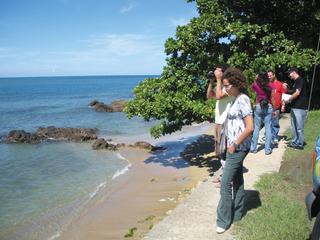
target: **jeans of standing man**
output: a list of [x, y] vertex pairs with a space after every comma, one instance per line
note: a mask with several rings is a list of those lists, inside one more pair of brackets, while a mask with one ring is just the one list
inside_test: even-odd
[[244, 214], [244, 190], [243, 167], [243, 161], [248, 152], [239, 151], [232, 154], [227, 151], [226, 157], [226, 161], [221, 180], [220, 199], [217, 209], [217, 226], [225, 229], [229, 228], [233, 221], [240, 221]]
[[273, 141], [278, 142], [279, 140], [279, 135], [278, 137], [280, 127], [279, 123], [280, 115], [280, 110], [276, 110], [274, 115], [272, 116], [271, 123], [272, 140]]
[[265, 130], [265, 152], [266, 154], [270, 154], [272, 152], [271, 143], [272, 138], [271, 133], [271, 121], [273, 109], [271, 104], [268, 104], [268, 107], [264, 108], [261, 108], [260, 104], [256, 104], [254, 111], [254, 130], [252, 138], [251, 146], [250, 150], [251, 152], [255, 152], [257, 151], [257, 147], [260, 129], [262, 121], [264, 122]]
[[304, 146], [304, 126], [307, 113], [307, 110], [303, 109], [292, 108], [291, 111], [291, 123], [292, 139], [291, 144], [295, 146], [302, 147]]

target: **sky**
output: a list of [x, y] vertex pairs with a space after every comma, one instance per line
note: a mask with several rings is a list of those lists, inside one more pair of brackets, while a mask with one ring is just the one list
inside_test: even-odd
[[165, 64], [164, 44], [167, 38], [174, 37], [177, 25], [186, 25], [192, 17], [198, 16], [194, 2], [188, 3], [184, 0], [0, 0], [0, 77], [45, 76], [114, 75], [160, 74]]

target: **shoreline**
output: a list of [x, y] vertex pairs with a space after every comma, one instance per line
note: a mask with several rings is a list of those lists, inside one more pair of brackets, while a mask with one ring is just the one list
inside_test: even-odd
[[[129, 170], [120, 176], [115, 178], [111, 188], [98, 193], [83, 213], [78, 217], [54, 239], [124, 239], [124, 236], [131, 230], [137, 229], [134, 234], [130, 239], [141, 239], [155, 224], [159, 222], [165, 217], [180, 203], [189, 195], [198, 184], [208, 177], [210, 172], [206, 166], [201, 166], [194, 164], [191, 156], [198, 157], [198, 149], [204, 134], [196, 136], [196, 142], [194, 138], [189, 143], [177, 141], [177, 143], [185, 148], [178, 152], [174, 145], [173, 148], [178, 156], [174, 156], [172, 152], [166, 150], [154, 153], [147, 153], [146, 151], [132, 148], [125, 148], [118, 153], [123, 157], [129, 161]], [[206, 128], [206, 132], [210, 132], [212, 126]], [[187, 137], [188, 134], [182, 133], [181, 135]]]

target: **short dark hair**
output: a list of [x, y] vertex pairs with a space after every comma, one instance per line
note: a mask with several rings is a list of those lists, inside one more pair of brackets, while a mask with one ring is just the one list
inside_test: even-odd
[[239, 89], [240, 92], [245, 93], [247, 92], [247, 88], [248, 84], [247, 80], [245, 76], [241, 70], [237, 68], [230, 67], [223, 73], [222, 80], [227, 79], [231, 85]]
[[295, 73], [299, 74], [299, 70], [296, 68], [293, 67], [288, 69], [287, 74], [290, 74], [292, 72], [297, 72]]
[[231, 66], [226, 63], [220, 63], [216, 65], [216, 68], [221, 68], [222, 70], [222, 72], [224, 72]]

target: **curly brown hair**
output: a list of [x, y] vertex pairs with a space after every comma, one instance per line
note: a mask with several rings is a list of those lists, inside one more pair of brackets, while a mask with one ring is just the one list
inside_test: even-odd
[[236, 68], [230, 67], [223, 73], [222, 80], [227, 79], [232, 86], [238, 88], [240, 92], [245, 93], [247, 92], [247, 89], [248, 83], [246, 78], [241, 70]]

